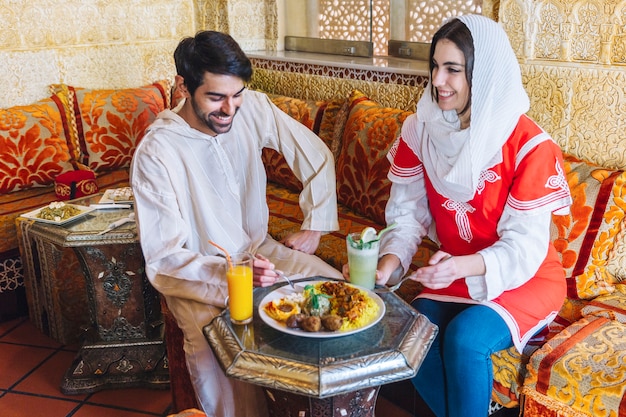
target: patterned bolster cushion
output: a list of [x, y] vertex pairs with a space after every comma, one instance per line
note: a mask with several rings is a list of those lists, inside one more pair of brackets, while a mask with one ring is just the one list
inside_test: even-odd
[[582, 416], [605, 417], [626, 415], [626, 325], [604, 317], [589, 316], [581, 319], [567, 328], [547, 342], [533, 354], [527, 367], [528, 371], [522, 391], [525, 395], [524, 408], [524, 415], [543, 417], [575, 417]]

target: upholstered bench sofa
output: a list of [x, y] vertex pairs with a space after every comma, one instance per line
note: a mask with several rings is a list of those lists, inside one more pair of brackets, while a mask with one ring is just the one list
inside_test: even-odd
[[[566, 174], [574, 199], [571, 214], [554, 218], [552, 236], [563, 261], [568, 285], [568, 296], [555, 322], [533, 341], [521, 356], [512, 349], [494, 354], [494, 400], [508, 408], [522, 405], [528, 416], [617, 416], [626, 414], [626, 348], [626, 285], [620, 283], [626, 275], [626, 229], [624, 215], [626, 208], [626, 173], [590, 164], [567, 155]], [[54, 181], [59, 174], [75, 170], [89, 170], [95, 173], [97, 186], [102, 189], [127, 185], [127, 170], [136, 144], [158, 112], [170, 105], [169, 85], [164, 81], [147, 86], [122, 90], [91, 90], [62, 85], [51, 86], [52, 97], [31, 105], [0, 110], [0, 139], [3, 145], [0, 187], [0, 254], [18, 257], [15, 218], [20, 214], [55, 200]], [[380, 230], [384, 225], [384, 209], [389, 192], [387, 151], [399, 133], [402, 123], [411, 112], [381, 105], [356, 89], [346, 97], [314, 101], [270, 94], [275, 104], [318, 134], [335, 155], [340, 230], [323, 235], [317, 255], [339, 269], [346, 261], [345, 234], [370, 226]], [[280, 155], [266, 149], [263, 155], [268, 175], [268, 203], [271, 215], [269, 232], [277, 239], [297, 229], [302, 219], [298, 204], [299, 184]], [[180, 339], [176, 339], [175, 323], [165, 310], [167, 341], [176, 410], [194, 406], [185, 372]], [[77, 287], [56, 289], [64, 298], [65, 317], [78, 329], [77, 309], [84, 302]], [[426, 240], [413, 259], [412, 270], [424, 264], [437, 245]], [[409, 302], [419, 291], [420, 287], [410, 280], [397, 292]], [[188, 396], [187, 400], [179, 401], [181, 391]]]
[[[527, 416], [626, 416], [626, 285], [618, 283], [625, 278], [626, 249], [625, 245], [626, 175], [623, 171], [606, 169], [566, 155], [565, 169], [574, 200], [570, 215], [553, 217], [552, 238], [562, 258], [568, 286], [568, 296], [559, 315], [549, 328], [535, 338], [521, 355], [514, 348], [494, 354], [494, 409], [524, 407]], [[379, 229], [384, 227], [384, 209], [389, 193], [387, 152], [400, 131], [401, 124], [411, 112], [379, 105], [357, 89], [345, 98], [318, 101], [306, 100], [269, 94], [273, 101], [284, 111], [310, 128], [323, 139], [335, 156], [340, 230], [324, 235], [316, 254], [338, 269], [346, 262], [345, 235], [369, 226]], [[268, 176], [268, 203], [270, 210], [269, 234], [278, 239], [298, 229], [303, 218], [298, 205], [298, 193], [301, 187], [280, 155], [266, 148], [263, 154]], [[183, 342], [166, 310], [166, 327], [175, 407], [179, 410], [196, 405], [186, 380], [179, 346]], [[424, 264], [437, 246], [426, 239], [413, 259], [412, 270]], [[397, 293], [409, 302], [419, 292], [420, 286], [408, 280]]]
[[[13, 305], [12, 310], [24, 310], [24, 299], [29, 299], [28, 288], [23, 287], [22, 263], [18, 248], [18, 232], [15, 221], [19, 215], [63, 198], [68, 198], [67, 188], [55, 191], [55, 178], [72, 172], [77, 175], [76, 188], [86, 194], [101, 190], [128, 185], [128, 168], [136, 145], [158, 113], [170, 105], [170, 84], [164, 80], [152, 84], [135, 88], [102, 90], [81, 88], [60, 84], [50, 86], [50, 96], [29, 105], [0, 109], [0, 266], [3, 270], [1, 275], [7, 279], [0, 287], [0, 302], [8, 308], [0, 310], [9, 317], [8, 304]], [[76, 313], [85, 310], [86, 298], [82, 280], [70, 280], [74, 284], [64, 288], [55, 288], [55, 296], [61, 298], [63, 326], [69, 334], [57, 335], [62, 340], [70, 342], [77, 339], [77, 330], [87, 316]], [[22, 296], [16, 301], [18, 291]]]

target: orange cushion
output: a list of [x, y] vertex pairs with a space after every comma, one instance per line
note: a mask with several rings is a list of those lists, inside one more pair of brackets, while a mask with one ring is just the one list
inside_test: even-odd
[[568, 297], [572, 299], [591, 299], [603, 294], [608, 294], [614, 291], [615, 277], [608, 268], [608, 261], [616, 243], [616, 239], [620, 231], [626, 208], [624, 201], [626, 194], [626, 174], [622, 171], [603, 168], [565, 155], [565, 173], [573, 198], [573, 204], [570, 209], [570, 214], [565, 216], [554, 216], [551, 232], [554, 244], [561, 256], [568, 283]]
[[0, 161], [0, 194], [36, 187], [43, 187], [52, 185], [56, 176], [60, 173], [74, 169], [71, 163], [71, 159], [63, 127], [62, 116], [56, 103], [52, 99], [48, 98], [26, 106], [17, 106], [0, 110], [0, 149], [2, 149], [2, 157]]
[[67, 124], [72, 131], [68, 134], [72, 139], [70, 145], [79, 149], [72, 149], [81, 162], [96, 172], [107, 171], [129, 167], [135, 149], [148, 127], [155, 119], [158, 113], [169, 107], [169, 88], [167, 82], [161, 81], [142, 87], [116, 90], [110, 89], [99, 90], [78, 88], [61, 84], [52, 86], [56, 99], [73, 109], [69, 116], [71, 120]]
[[387, 177], [390, 164], [386, 157], [389, 149], [400, 134], [402, 123], [412, 112], [383, 106], [365, 96], [362, 92], [355, 90], [348, 99], [348, 116], [342, 135], [342, 149], [336, 166], [338, 201], [361, 214], [369, 217], [379, 224], [385, 224], [384, 210], [389, 196], [391, 184]]

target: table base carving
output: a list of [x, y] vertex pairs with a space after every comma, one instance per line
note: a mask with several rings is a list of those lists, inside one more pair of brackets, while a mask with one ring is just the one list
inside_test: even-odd
[[90, 393], [109, 388], [123, 388], [134, 387], [164, 389], [169, 389], [169, 373], [165, 345], [160, 341], [148, 341], [144, 342], [92, 344], [81, 348], [77, 356], [70, 367], [66, 372], [61, 385], [61, 391], [67, 395]]
[[269, 417], [374, 417], [375, 407], [379, 388], [378, 386], [359, 390], [345, 394], [324, 398], [320, 398], [310, 397], [273, 389], [263, 388], [268, 405]]

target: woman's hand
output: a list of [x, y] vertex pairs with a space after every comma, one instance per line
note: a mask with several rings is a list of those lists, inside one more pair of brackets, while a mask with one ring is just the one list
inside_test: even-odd
[[[385, 285], [390, 278], [392, 273], [397, 269], [400, 264], [399, 260], [396, 256], [391, 254], [387, 254], [382, 257], [379, 261], [377, 266], [376, 275], [376, 285]], [[346, 281], [350, 281], [349, 268], [349, 264], [344, 264], [342, 268], [342, 272], [343, 276]]]
[[437, 251], [429, 260], [429, 265], [419, 268], [410, 278], [421, 283], [426, 287], [432, 289], [440, 289], [447, 288], [454, 281], [460, 277], [461, 275], [457, 269], [457, 265], [454, 258], [449, 254], [442, 251]]
[[275, 271], [275, 265], [265, 257], [259, 254], [255, 254], [253, 262], [253, 285], [256, 287], [265, 287], [273, 285], [277, 281], [279, 276]]

